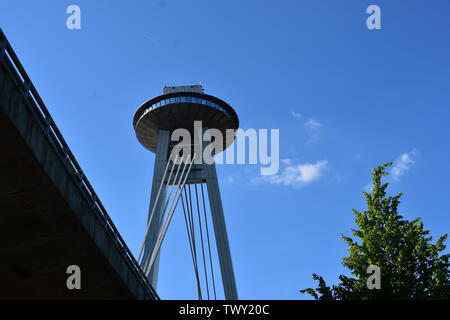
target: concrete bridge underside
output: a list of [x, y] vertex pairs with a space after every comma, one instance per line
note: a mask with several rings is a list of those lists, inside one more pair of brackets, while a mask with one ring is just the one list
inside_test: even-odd
[[[156, 294], [145, 285], [128, 256], [108, 229], [108, 222], [103, 221], [95, 211], [93, 205], [83, 193], [77, 180], [71, 173], [49, 140], [47, 134], [31, 111], [11, 72], [2, 61], [0, 65], [0, 299], [157, 299]], [[66, 283], [68, 276], [65, 271], [69, 265], [78, 265], [81, 269], [81, 290], [68, 290]]]

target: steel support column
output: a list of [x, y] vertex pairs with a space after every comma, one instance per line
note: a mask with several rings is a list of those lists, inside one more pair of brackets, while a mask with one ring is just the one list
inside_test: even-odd
[[225, 299], [230, 300], [237, 300], [238, 296], [234, 274], [230, 250], [224, 215], [222, 203], [215, 164], [208, 165], [204, 163], [204, 170], [205, 174], [211, 213], [215, 234], [217, 248], [225, 296]]
[[[155, 204], [159, 188], [160, 188], [162, 182], [163, 184], [151, 223], [147, 242], [146, 242], [142, 261], [145, 262], [156, 244], [157, 236], [159, 233], [162, 225], [163, 213], [166, 191], [167, 187], [165, 181], [163, 181], [164, 170], [166, 167], [168, 161], [168, 157], [170, 138], [170, 132], [167, 130], [159, 130], [158, 135], [157, 148], [155, 156], [154, 172], [153, 175], [151, 196], [148, 221], [149, 222], [151, 212]], [[160, 254], [158, 253], [157, 258], [156, 258], [148, 277], [154, 289], [156, 290], [158, 275]]]

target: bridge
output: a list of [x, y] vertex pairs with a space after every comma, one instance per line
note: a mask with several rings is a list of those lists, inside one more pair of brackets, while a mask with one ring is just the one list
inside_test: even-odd
[[[159, 299], [105, 209], [75, 158], [2, 30], [0, 29], [0, 216], [0, 299], [126, 299], [155, 300]], [[68, 277], [67, 268], [72, 265], [80, 266], [81, 273], [81, 289], [69, 290], [66, 284]]]

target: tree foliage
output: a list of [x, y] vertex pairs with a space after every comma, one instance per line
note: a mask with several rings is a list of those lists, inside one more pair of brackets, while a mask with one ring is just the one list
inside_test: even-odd
[[[393, 163], [387, 163], [372, 170], [373, 192], [363, 192], [367, 206], [367, 210], [363, 212], [352, 209], [358, 229], [352, 229], [353, 238], [341, 235], [348, 246], [348, 256], [342, 260], [342, 264], [350, 271], [351, 277], [340, 275], [338, 285], [328, 286], [323, 278], [313, 273], [313, 279], [319, 281], [316, 289], [308, 288], [299, 292], [311, 294], [315, 299], [326, 300], [359, 300], [382, 299], [450, 299], [450, 254], [442, 254], [446, 247], [444, 243], [447, 238], [447, 234], [443, 235], [433, 244], [429, 231], [424, 229], [424, 225], [420, 218], [411, 221], [405, 220], [398, 213], [398, 208], [402, 192], [392, 197], [387, 195], [386, 190], [389, 183], [382, 183], [382, 178], [389, 173], [385, 170]], [[381, 273], [381, 289], [369, 289], [367, 285], [367, 279], [372, 275], [367, 273], [367, 268], [371, 265], [379, 266]]]

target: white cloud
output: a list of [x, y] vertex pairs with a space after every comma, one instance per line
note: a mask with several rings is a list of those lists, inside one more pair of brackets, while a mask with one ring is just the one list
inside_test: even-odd
[[372, 183], [368, 183], [364, 188], [364, 191], [367, 193], [371, 193], [373, 190], [373, 185]]
[[417, 154], [417, 150], [413, 149], [412, 151], [408, 153], [404, 153], [399, 156], [394, 163], [394, 165], [391, 170], [391, 172], [392, 176], [395, 181], [398, 181], [403, 174], [407, 171], [409, 171], [411, 167], [415, 164], [415, 162], [414, 158], [415, 158]]
[[325, 126], [320, 122], [312, 118], [308, 118], [303, 116], [302, 114], [298, 112], [292, 111], [291, 116], [296, 119], [299, 120], [303, 128], [306, 132], [306, 134], [308, 138], [307, 142], [311, 144], [314, 144], [318, 142], [320, 137], [321, 131], [321, 129]]
[[301, 113], [296, 112], [292, 111], [291, 113], [292, 117], [299, 119], [303, 117], [302, 116]]
[[234, 176], [230, 175], [227, 177], [227, 179], [228, 183], [233, 184], [235, 183], [235, 179]]
[[316, 131], [320, 130], [323, 126], [319, 121], [312, 119], [308, 119], [310, 120], [306, 121], [304, 125], [306, 129], [312, 131]]
[[[399, 181], [400, 178], [405, 172], [410, 170], [411, 168], [415, 163], [415, 159], [418, 153], [417, 149], [413, 149], [412, 151], [408, 153], [404, 153], [399, 156], [394, 163], [393, 167], [391, 169], [390, 174], [395, 182]], [[373, 182], [369, 182], [364, 188], [364, 192], [371, 193], [373, 190]]]
[[321, 176], [324, 168], [326, 168], [328, 162], [325, 160], [314, 163], [294, 164], [292, 160], [288, 159], [285, 159], [281, 161], [285, 166], [280, 174], [265, 177], [265, 180], [272, 184], [290, 186], [296, 187], [300, 187], [318, 180]]

